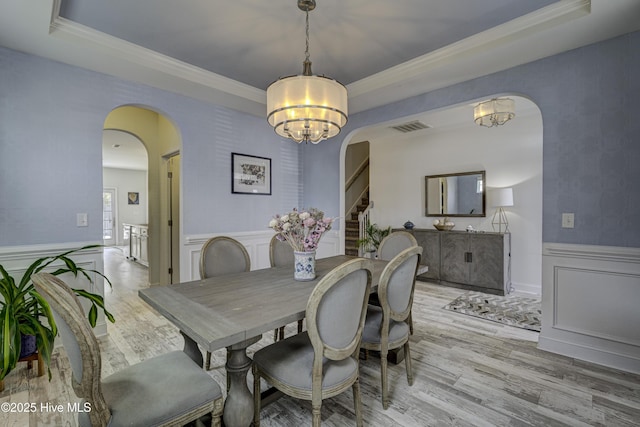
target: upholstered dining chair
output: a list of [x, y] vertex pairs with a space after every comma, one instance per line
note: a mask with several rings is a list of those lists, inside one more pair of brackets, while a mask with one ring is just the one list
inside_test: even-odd
[[[294, 262], [294, 258], [293, 247], [285, 241], [278, 240], [277, 234], [271, 238], [269, 246], [269, 258], [271, 267], [279, 267], [284, 266], [293, 268]], [[284, 326], [274, 330], [274, 342], [280, 339], [284, 339]], [[303, 326], [303, 320], [298, 320], [298, 333], [302, 332]]]
[[361, 347], [366, 350], [375, 350], [380, 352], [382, 392], [382, 400], [383, 408], [387, 410], [389, 403], [387, 373], [387, 356], [390, 349], [404, 347], [407, 380], [409, 385], [413, 384], [409, 338], [410, 334], [408, 321], [412, 306], [415, 286], [416, 275], [422, 252], [422, 247], [414, 246], [401, 252], [388, 263], [381, 274], [378, 286], [378, 294], [380, 302], [380, 306], [368, 304], [367, 312]]
[[411, 233], [404, 231], [394, 231], [385, 237], [380, 243], [378, 250], [378, 258], [384, 260], [389, 261], [405, 249], [418, 245], [416, 239]]
[[37, 291], [50, 305], [72, 369], [72, 385], [76, 395], [90, 405], [91, 411], [78, 413], [79, 426], [121, 426], [182, 425], [211, 414], [211, 426], [220, 426], [223, 407], [223, 396], [219, 385], [188, 356], [182, 351], [175, 351], [148, 359], [119, 371], [105, 378], [101, 378], [101, 357], [99, 345], [77, 297], [61, 279], [48, 273], [41, 272], [33, 276], [32, 280]]
[[[379, 259], [388, 261], [392, 259], [405, 249], [412, 247], [417, 246], [417, 242], [415, 238], [411, 233], [404, 231], [395, 231], [386, 236], [381, 242], [378, 249], [378, 257]], [[412, 314], [410, 313], [408, 322], [410, 329], [410, 333], [413, 334], [413, 325]], [[373, 294], [370, 303], [379, 305], [377, 294]]]
[[371, 285], [373, 261], [361, 258], [348, 261], [335, 268], [319, 281], [310, 295], [306, 309], [307, 331], [274, 343], [257, 351], [254, 355], [252, 371], [254, 378], [254, 426], [258, 427], [260, 423], [260, 378], [264, 379], [285, 394], [312, 402], [312, 426], [320, 426], [322, 400], [339, 394], [352, 387], [357, 425], [362, 426], [362, 413], [359, 383], [359, 351], [367, 300]]
[[[199, 270], [201, 279], [251, 271], [251, 266], [249, 254], [243, 244], [233, 238], [226, 236], [216, 236], [208, 240], [203, 246], [201, 252]], [[205, 370], [210, 370], [211, 366], [211, 352], [207, 351], [205, 365]], [[229, 385], [229, 381], [227, 381], [227, 389]]]

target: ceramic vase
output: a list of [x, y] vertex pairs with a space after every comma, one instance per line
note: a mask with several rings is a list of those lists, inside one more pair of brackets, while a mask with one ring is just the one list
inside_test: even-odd
[[314, 280], [316, 276], [315, 273], [315, 258], [316, 254], [315, 251], [307, 252], [302, 252], [294, 251], [294, 276], [295, 280], [303, 281], [307, 281]]

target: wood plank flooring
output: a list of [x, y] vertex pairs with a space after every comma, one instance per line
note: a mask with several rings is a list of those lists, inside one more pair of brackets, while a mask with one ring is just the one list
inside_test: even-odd
[[[415, 381], [412, 387], [407, 386], [404, 364], [389, 367], [391, 406], [384, 411], [380, 402], [379, 360], [374, 355], [361, 362], [361, 390], [365, 425], [370, 426], [585, 426], [640, 426], [640, 376], [537, 350], [537, 333], [442, 310], [444, 306], [464, 291], [418, 281], [413, 312], [415, 333], [410, 340]], [[106, 249], [105, 254], [105, 270], [115, 286], [106, 293], [107, 303], [118, 321], [109, 327], [109, 336], [101, 338], [104, 376], [157, 354], [182, 348], [182, 339], [175, 327], [148, 307], [136, 294], [147, 283], [146, 268], [127, 261], [117, 249]], [[36, 403], [38, 410], [33, 413], [0, 413], [0, 426], [77, 426], [76, 414], [66, 411], [67, 402], [78, 402], [70, 385], [71, 373], [64, 349], [59, 348], [53, 353], [51, 382], [29, 371], [23, 363], [5, 379], [5, 391], [0, 394], [0, 403]], [[262, 426], [298, 426], [311, 424], [310, 403], [284, 397], [260, 411]], [[348, 392], [325, 401], [322, 410], [323, 426], [353, 426], [354, 422], [352, 394]], [[213, 354], [211, 375], [224, 387], [225, 378], [224, 369], [225, 349]], [[42, 403], [65, 405], [63, 412], [42, 411]], [[251, 352], [272, 342], [272, 334], [265, 334], [262, 340], [250, 348]], [[295, 332], [296, 324], [287, 326], [287, 336]]]

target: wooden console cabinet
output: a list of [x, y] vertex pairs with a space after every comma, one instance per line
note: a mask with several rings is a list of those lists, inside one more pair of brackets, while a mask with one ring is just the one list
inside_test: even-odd
[[440, 283], [446, 285], [475, 290], [483, 292], [504, 295], [509, 293], [511, 287], [510, 272], [510, 233], [480, 232], [452, 231], [443, 231], [423, 229], [407, 230], [413, 234], [419, 245], [423, 247], [423, 255], [420, 263], [428, 266], [428, 272], [417, 277], [418, 279]]

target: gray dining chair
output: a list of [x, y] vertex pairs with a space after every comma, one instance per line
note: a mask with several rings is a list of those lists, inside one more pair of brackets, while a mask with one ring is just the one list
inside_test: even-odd
[[[202, 247], [200, 259], [200, 278], [203, 279], [237, 273], [246, 272], [250, 271], [251, 267], [250, 257], [244, 246], [236, 240], [227, 236], [216, 236], [208, 240]], [[207, 351], [206, 355], [205, 370], [211, 369], [211, 352]], [[229, 383], [227, 380], [227, 388]]]
[[91, 410], [77, 414], [79, 426], [156, 426], [183, 425], [210, 414], [212, 426], [220, 426], [223, 407], [223, 396], [219, 385], [188, 356], [182, 351], [175, 351], [151, 358], [130, 366], [104, 378], [101, 375], [101, 357], [99, 345], [79, 300], [62, 280], [48, 273], [41, 272], [32, 277], [35, 288], [48, 303], [53, 311], [57, 327], [69, 359], [72, 371], [72, 385], [76, 395], [90, 405]]
[[422, 252], [422, 247], [414, 246], [401, 252], [388, 263], [381, 274], [378, 286], [378, 293], [380, 306], [369, 304], [367, 308], [367, 312], [361, 347], [366, 350], [380, 351], [382, 394], [383, 409], [387, 409], [389, 404], [387, 373], [387, 356], [389, 350], [404, 347], [406, 372], [409, 385], [413, 384], [409, 343], [410, 332], [408, 322], [411, 311], [415, 286], [416, 275]]
[[[411, 233], [404, 231], [394, 231], [385, 237], [381, 242], [378, 249], [378, 257], [379, 259], [388, 261], [392, 259], [405, 249], [412, 247], [417, 246], [417, 241]], [[413, 334], [413, 325], [412, 314], [410, 313], [408, 322], [410, 329], [410, 333]], [[373, 294], [370, 303], [380, 305], [376, 294]]]
[[368, 295], [370, 291], [373, 267], [373, 260], [360, 258], [348, 261], [329, 272], [316, 285], [309, 298], [306, 309], [307, 331], [274, 343], [257, 351], [254, 355], [252, 369], [254, 380], [254, 427], [260, 426], [260, 410], [261, 402], [260, 383], [261, 377], [285, 394], [299, 399], [310, 400], [312, 404], [312, 426], [320, 426], [322, 400], [339, 394], [352, 387], [357, 425], [362, 426], [362, 411], [360, 397], [358, 356]]
[[[269, 258], [271, 267], [291, 267], [293, 270], [294, 260], [294, 251], [290, 244], [285, 241], [278, 240], [277, 234], [271, 238], [269, 246]], [[280, 339], [284, 339], [284, 326], [274, 330], [274, 342]], [[298, 320], [298, 333], [301, 333], [303, 328], [303, 320]]]
[[411, 233], [404, 231], [394, 231], [385, 237], [380, 243], [378, 250], [378, 257], [379, 259], [388, 261], [392, 259], [405, 249], [418, 245], [416, 239]]

